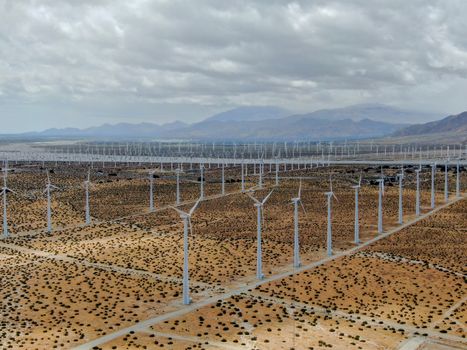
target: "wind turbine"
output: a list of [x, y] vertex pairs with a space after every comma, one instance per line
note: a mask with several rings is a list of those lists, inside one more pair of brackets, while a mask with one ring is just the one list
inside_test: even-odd
[[263, 170], [264, 164], [260, 162], [259, 165], [259, 189], [263, 189]]
[[300, 181], [298, 193], [297, 197], [293, 198], [292, 197], [292, 202], [294, 205], [294, 249], [293, 266], [296, 267], [300, 267], [301, 263], [300, 260], [299, 237], [299, 229], [298, 225], [299, 223], [298, 208], [298, 204], [299, 202], [302, 207], [303, 210], [306, 214], [301, 198], [302, 179], [300, 177]]
[[326, 242], [327, 250], [327, 255], [330, 256], [332, 255], [332, 217], [331, 213], [332, 209], [332, 197], [334, 197], [337, 201], [337, 198], [334, 193], [332, 187], [332, 179], [330, 175], [330, 191], [329, 191], [325, 193], [327, 197], [327, 238]]
[[149, 210], [150, 212], [154, 211], [154, 196], [153, 192], [154, 182], [154, 178], [155, 170], [149, 172], [149, 179], [150, 183], [149, 194]]
[[50, 179], [49, 172], [47, 169], [47, 182], [45, 191], [44, 191], [47, 195], [47, 232], [51, 233], [52, 231], [51, 208], [51, 190], [59, 188], [51, 184]]
[[420, 216], [420, 180], [421, 164], [420, 167], [417, 169], [415, 169], [416, 177], [416, 216]]
[[401, 171], [398, 175], [397, 173], [397, 177], [399, 180], [399, 203], [398, 219], [398, 223], [401, 224], [403, 223], [403, 185], [404, 171], [402, 167], [401, 166]]
[[3, 236], [1, 237], [5, 238], [9, 237], [8, 225], [7, 216], [7, 194], [8, 192], [17, 193], [7, 187], [7, 179], [8, 165], [8, 161], [4, 161], [4, 166], [3, 187], [1, 193], [3, 196]]
[[202, 164], [200, 164], [200, 198], [203, 199], [204, 199], [204, 175], [203, 173], [204, 169], [204, 165]]
[[90, 178], [90, 170], [88, 170], [87, 180], [84, 181], [85, 191], [85, 221], [86, 225], [89, 225], [91, 223], [90, 212], [89, 194]]
[[261, 232], [262, 214], [262, 210], [264, 205], [274, 190], [272, 190], [261, 202], [249, 193], [246, 194], [254, 201], [254, 205], [257, 209], [257, 278], [261, 280], [264, 278], [264, 274], [262, 272], [262, 245]]
[[280, 166], [278, 161], [276, 159], [275, 170], [275, 186], [277, 187], [279, 184], [279, 166]]
[[242, 161], [241, 166], [241, 191], [244, 192], [245, 190], [245, 183], [244, 179], [245, 180], [244, 164]]
[[359, 191], [361, 187], [362, 176], [361, 174], [357, 185], [352, 186], [353, 189], [354, 187], [355, 193], [355, 210], [354, 229], [354, 241], [355, 245], [360, 243], [359, 234]]
[[431, 164], [432, 171], [431, 172], [431, 209], [434, 209], [435, 207], [435, 179], [436, 163], [432, 163], [434, 164]]
[[456, 197], [459, 198], [461, 197], [460, 192], [460, 163], [458, 159], [456, 167]]
[[384, 179], [382, 176], [380, 179], [376, 179], [379, 184], [378, 203], [378, 233], [383, 233], [383, 219], [382, 202], [382, 198], [384, 195]]
[[445, 175], [444, 188], [444, 192], [445, 202], [447, 203], [449, 200], [448, 180], [448, 164], [446, 160], [445, 165]]
[[222, 180], [221, 194], [224, 195], [225, 195], [225, 164], [226, 163], [222, 162], [222, 169], [221, 173], [222, 171], [221, 178], [222, 176], [221, 182]]
[[179, 166], [176, 170], [176, 204], [177, 206], [180, 205], [180, 174], [181, 170]]
[[185, 212], [175, 207], [170, 207], [177, 211], [182, 219], [184, 224], [184, 232], [183, 241], [184, 251], [183, 274], [183, 285], [182, 289], [183, 297], [183, 304], [187, 305], [191, 303], [191, 299], [189, 295], [189, 260], [188, 262], [189, 257], [188, 248], [189, 250], [188, 233], [188, 228], [192, 234], [191, 216], [194, 212], [202, 199], [200, 197], [198, 200], [190, 210], [189, 212]]

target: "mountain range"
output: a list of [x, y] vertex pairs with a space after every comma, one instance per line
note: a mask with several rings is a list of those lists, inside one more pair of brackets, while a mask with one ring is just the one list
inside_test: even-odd
[[374, 138], [411, 131], [423, 127], [419, 125], [410, 126], [409, 121], [431, 121], [438, 118], [435, 114], [416, 111], [412, 111], [379, 104], [362, 104], [342, 108], [318, 110], [310, 113], [300, 114], [294, 114], [284, 109], [270, 106], [255, 106], [241, 107], [213, 115], [197, 123], [189, 124], [178, 121], [161, 125], [150, 123], [130, 124], [132, 123], [109, 124], [83, 129], [70, 128], [60, 129], [50, 129], [40, 132], [27, 133], [15, 136], [22, 137], [47, 138], [151, 139], [216, 140], [256, 140], [260, 141], [283, 140], [328, 140]]
[[437, 121], [430, 122], [423, 124], [416, 124], [400, 130], [395, 133], [394, 132], [394, 136], [403, 136], [422, 135], [438, 133], [457, 133], [467, 135], [467, 111], [461, 113], [457, 115], [451, 115], [441, 120]]

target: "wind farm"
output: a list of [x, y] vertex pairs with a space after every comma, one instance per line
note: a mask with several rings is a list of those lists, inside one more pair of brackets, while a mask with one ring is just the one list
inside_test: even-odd
[[262, 1], [161, 0], [143, 1], [0, 1], [0, 350], [325, 350], [467, 350], [467, 40], [467, 0], [381, 1], [316, 0]]
[[[378, 159], [374, 153], [365, 155], [366, 160], [332, 156], [330, 145], [305, 144], [304, 149], [316, 148], [316, 154], [293, 158], [230, 158], [221, 153], [208, 157], [126, 155], [96, 159], [92, 154], [59, 153], [46, 148], [34, 154], [3, 152], [3, 234], [1, 242], [3, 297], [6, 307], [2, 324], [2, 343], [11, 348], [63, 348], [92, 349], [175, 348], [303, 349], [324, 347], [372, 349], [382, 347], [397, 349], [411, 343], [460, 347], [464, 342], [465, 303], [463, 262], [465, 255], [465, 204], [463, 190], [467, 184], [464, 154], [434, 159], [426, 152], [413, 157], [396, 153], [394, 159]], [[246, 147], [267, 149], [274, 145], [256, 144]]]

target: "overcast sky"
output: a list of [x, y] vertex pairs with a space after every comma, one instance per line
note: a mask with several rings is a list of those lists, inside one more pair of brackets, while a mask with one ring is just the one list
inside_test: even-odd
[[467, 0], [322, 0], [285, 2], [277, 0], [247, 1], [107, 0], [51, 1], [0, 0], [0, 133], [46, 129], [50, 127], [83, 127], [105, 123], [150, 121], [159, 123], [179, 120], [191, 122], [199, 120], [213, 113], [241, 105], [276, 105], [300, 112], [359, 103], [376, 102], [440, 113], [457, 113], [467, 109]]

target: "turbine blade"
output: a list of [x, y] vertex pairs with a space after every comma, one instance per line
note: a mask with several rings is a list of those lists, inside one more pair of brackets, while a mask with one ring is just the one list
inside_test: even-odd
[[201, 202], [201, 198], [199, 198], [193, 207], [190, 209], [189, 213], [190, 217], [196, 209], [200, 202]]
[[172, 209], [173, 209], [179, 213], [181, 215], [185, 215], [189, 216], [189, 214], [175, 207], [171, 206], [168, 207]]
[[188, 217], [189, 229], [191, 236], [193, 233], [193, 229], [192, 224], [191, 217], [190, 215]]
[[247, 196], [249, 196], [255, 203], [260, 204], [262, 203], [250, 194], [251, 193], [246, 192]]
[[304, 213], [306, 214], [306, 211], [304, 206], [301, 200], [299, 200], [299, 201]]
[[9, 188], [5, 188], [5, 190], [7, 190], [12, 193], [15, 194], [17, 194], [17, 192], [12, 190]]
[[300, 200], [301, 196], [302, 182], [302, 178], [300, 178], [299, 188], [298, 193], [298, 197]]
[[272, 190], [271, 191], [266, 197], [265, 197], [261, 203], [263, 205], [264, 205], [271, 195], [273, 193], [274, 189]]

